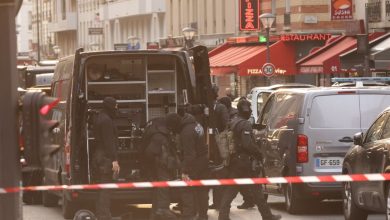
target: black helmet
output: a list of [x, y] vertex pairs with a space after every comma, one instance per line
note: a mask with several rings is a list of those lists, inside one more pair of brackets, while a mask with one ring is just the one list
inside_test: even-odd
[[237, 106], [238, 114], [246, 119], [250, 119], [248, 118], [250, 117], [252, 112], [251, 107], [251, 103], [245, 99], [241, 99], [238, 103]]
[[80, 210], [76, 212], [74, 217], [73, 220], [97, 220], [96, 216], [90, 211], [88, 210]]
[[231, 99], [228, 97], [227, 96], [220, 98], [219, 101], [222, 105], [223, 103], [229, 110], [232, 106], [231, 105]]
[[116, 114], [117, 107], [116, 109], [117, 102], [115, 98], [111, 97], [105, 97], [103, 101], [103, 107], [107, 112], [108, 113], [109, 113], [113, 118]]

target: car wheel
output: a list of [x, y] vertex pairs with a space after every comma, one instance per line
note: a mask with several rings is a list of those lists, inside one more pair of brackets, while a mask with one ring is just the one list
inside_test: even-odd
[[69, 201], [63, 193], [62, 200], [62, 213], [64, 218], [67, 219], [73, 219], [74, 216], [77, 210], [77, 207], [76, 202], [70, 201]]
[[37, 204], [41, 204], [42, 202], [42, 192], [38, 191], [26, 191], [28, 192], [23, 192], [23, 202], [28, 205]]
[[297, 198], [297, 195], [295, 191], [295, 187], [294, 184], [289, 183], [285, 185], [284, 193], [285, 199], [285, 203], [287, 212], [292, 213], [290, 214], [295, 214], [299, 213], [302, 209], [302, 203], [303, 201]]
[[343, 202], [343, 211], [345, 219], [346, 220], [366, 220], [368, 216], [368, 212], [364, 210], [359, 208], [355, 203], [353, 199], [353, 192], [351, 184], [351, 182], [346, 182], [345, 184], [344, 182]]

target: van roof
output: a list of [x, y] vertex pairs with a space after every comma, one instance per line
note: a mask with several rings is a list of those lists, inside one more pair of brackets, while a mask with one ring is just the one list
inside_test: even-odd
[[329, 94], [337, 92], [359, 91], [365, 91], [369, 93], [378, 91], [382, 91], [386, 93], [390, 93], [390, 87], [389, 87], [388, 87], [366, 86], [368, 87], [323, 87], [303, 88], [285, 88], [275, 91], [275, 93], [289, 92], [292, 93], [312, 93], [310, 94], [320, 93]]
[[284, 88], [308, 88], [315, 87], [314, 85], [301, 83], [285, 83], [283, 84], [277, 84], [269, 86], [263, 87], [255, 87], [251, 89], [250, 93], [252, 93], [259, 90], [276, 90]]
[[124, 51], [106, 50], [104, 51], [89, 51], [83, 52], [80, 54], [85, 55], [102, 55], [119, 54], [117, 55], [124, 54], [171, 54], [173, 55], [178, 54], [182, 54], [186, 52], [182, 51], [176, 51], [158, 50], [142, 50]]

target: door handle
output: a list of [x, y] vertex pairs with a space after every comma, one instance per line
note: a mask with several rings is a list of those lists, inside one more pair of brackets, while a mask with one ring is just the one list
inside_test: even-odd
[[338, 140], [340, 142], [344, 142], [348, 143], [349, 142], [353, 142], [353, 139], [351, 137], [345, 136], [347, 137], [344, 137]]

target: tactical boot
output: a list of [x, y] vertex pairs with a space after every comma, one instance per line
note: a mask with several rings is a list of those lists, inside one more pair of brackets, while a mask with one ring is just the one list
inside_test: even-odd
[[281, 215], [272, 215], [271, 217], [263, 218], [263, 220], [280, 220], [282, 218]]
[[236, 207], [239, 209], [247, 209], [252, 208], [256, 205], [255, 204], [247, 202], [244, 202], [244, 203]]
[[154, 214], [154, 219], [157, 220], [178, 220], [178, 218], [176, 216], [171, 210], [167, 209], [157, 209], [155, 213]]

